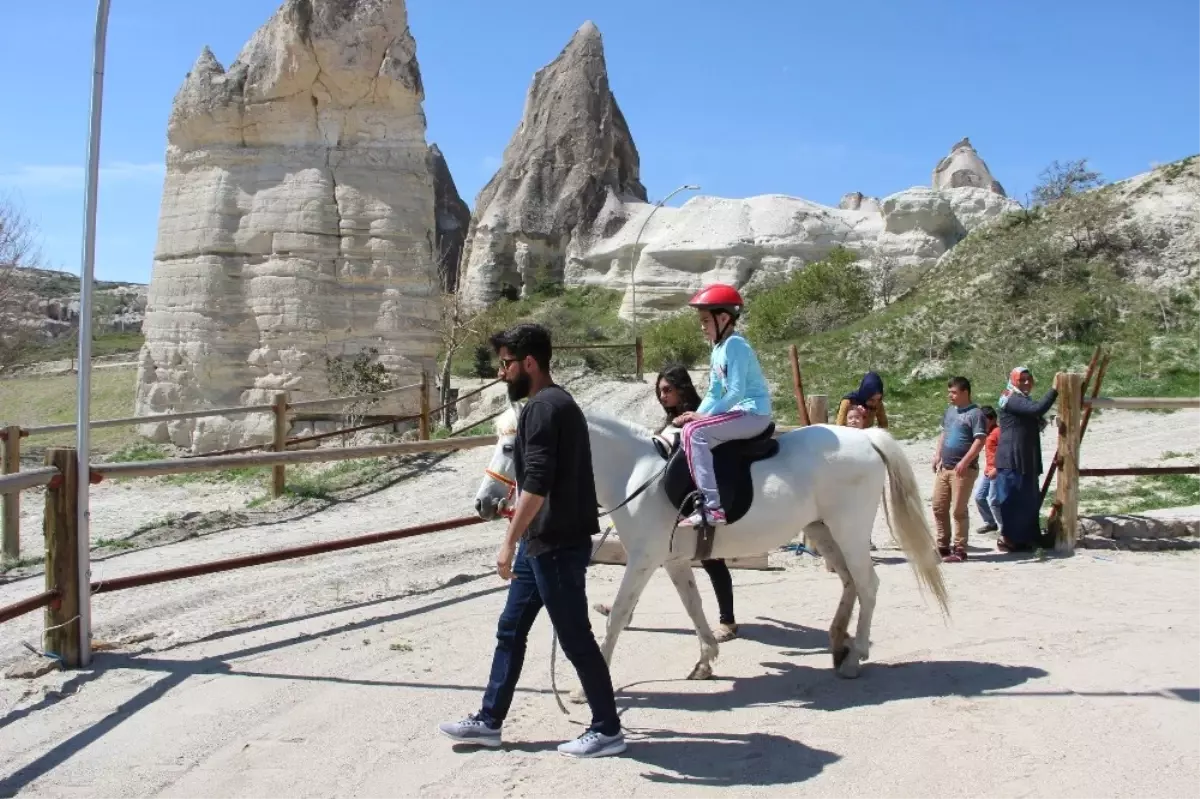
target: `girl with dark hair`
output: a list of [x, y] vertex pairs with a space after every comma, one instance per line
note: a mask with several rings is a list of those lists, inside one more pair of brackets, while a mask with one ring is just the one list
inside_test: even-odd
[[[658, 374], [655, 384], [656, 397], [666, 414], [666, 420], [660, 432], [673, 424], [676, 418], [684, 413], [694, 411], [700, 406], [701, 398], [685, 366], [671, 363]], [[734, 612], [732, 576], [724, 559], [710, 559], [701, 562], [709, 577], [718, 601], [719, 615], [719, 626], [713, 631], [718, 642], [730, 641], [738, 635]], [[610, 606], [598, 603], [593, 608], [603, 615], [608, 616], [611, 610]]]

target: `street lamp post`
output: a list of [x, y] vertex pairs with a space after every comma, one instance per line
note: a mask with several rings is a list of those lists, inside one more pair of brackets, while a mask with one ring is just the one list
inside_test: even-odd
[[630, 275], [631, 307], [631, 319], [635, 338], [638, 334], [635, 271], [638, 258], [638, 251], [637, 246], [640, 240], [641, 236], [653, 215], [671, 198], [682, 191], [700, 191], [700, 186], [691, 184], [685, 184], [675, 189], [661, 200], [657, 202], [642, 224], [636, 237], [631, 252]]
[[93, 294], [100, 141], [101, 137], [102, 101], [109, 0], [98, 0], [97, 5], [93, 59], [93, 74], [86, 176], [84, 236], [80, 282], [80, 320], [79, 325], [76, 454], [78, 461], [78, 492], [77, 499], [79, 608], [77, 621], [80, 640], [80, 666], [87, 666], [91, 658], [90, 523], [89, 493], [90, 483], [90, 406]]

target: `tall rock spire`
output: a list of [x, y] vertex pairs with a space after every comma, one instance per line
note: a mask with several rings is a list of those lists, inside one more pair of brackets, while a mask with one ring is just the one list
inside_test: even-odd
[[504, 153], [500, 169], [478, 195], [468, 238], [469, 256], [463, 289], [473, 305], [487, 304], [510, 292], [524, 293], [543, 282], [562, 282], [569, 247], [576, 239], [587, 234], [610, 198], [646, 201], [646, 192], [639, 179], [639, 156], [625, 120], [610, 89], [600, 30], [589, 21], [579, 28], [556, 59], [536, 73], [528, 91], [522, 118]]

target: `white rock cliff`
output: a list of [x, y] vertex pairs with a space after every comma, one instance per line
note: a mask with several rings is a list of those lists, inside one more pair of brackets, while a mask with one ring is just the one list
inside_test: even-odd
[[524, 295], [539, 281], [600, 285], [627, 291], [620, 315], [631, 318], [631, 268], [635, 277], [639, 317], [677, 310], [700, 285], [719, 280], [742, 286], [756, 277], [795, 270], [841, 246], [857, 250], [869, 264], [885, 256], [903, 265], [932, 263], [974, 228], [1014, 207], [966, 138], [935, 168], [933, 188], [916, 187], [879, 200], [856, 192], [844, 195], [837, 209], [781, 194], [738, 199], [697, 196], [680, 207], [654, 210], [641, 186], [636, 146], [609, 87], [600, 32], [587, 22], [552, 63], [534, 75], [521, 123], [505, 151], [502, 166], [476, 200], [463, 287], [470, 305], [488, 305], [504, 295]]
[[[436, 354], [435, 196], [426, 141], [422, 83], [403, 0], [287, 0], [225, 71], [206, 47], [178, 92], [169, 118], [167, 165], [136, 396], [137, 415], [270, 402], [273, 392], [287, 389], [293, 401], [330, 395], [324, 360], [374, 347], [398, 383], [415, 382]], [[270, 440], [270, 417], [211, 417], [199, 420], [142, 426], [144, 435], [202, 451]], [[392, 396], [373, 413], [407, 413], [420, 401], [414, 392]]]

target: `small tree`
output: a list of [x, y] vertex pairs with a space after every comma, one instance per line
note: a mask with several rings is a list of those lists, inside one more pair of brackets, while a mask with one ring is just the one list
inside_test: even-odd
[[1036, 207], [1046, 206], [1104, 185], [1101, 174], [1088, 168], [1087, 159], [1079, 159], [1065, 162], [1054, 161], [1039, 174], [1039, 182], [1031, 192], [1031, 204]]
[[[392, 377], [378, 360], [379, 352], [377, 348], [369, 348], [354, 355], [333, 357], [326, 355], [325, 361], [327, 378], [331, 391], [337, 396], [369, 395], [388, 390], [393, 387]], [[371, 409], [381, 401], [381, 396], [365, 396], [344, 405], [343, 417], [347, 426], [352, 427], [358, 425]], [[348, 440], [343, 436], [343, 445]]]
[[482, 380], [495, 376], [497, 370], [492, 360], [492, 352], [490, 347], [486, 346], [479, 346], [475, 348], [475, 353], [473, 369], [476, 376]]
[[22, 323], [27, 303], [33, 298], [28, 277], [22, 270], [38, 267], [40, 258], [36, 245], [36, 229], [12, 199], [0, 195], [0, 370], [18, 363], [35, 339], [36, 330]]
[[874, 259], [871, 281], [873, 297], [876, 304], [886, 307], [894, 301], [899, 287], [899, 262], [894, 256], [881, 256]]
[[[423, 324], [436, 332], [440, 340], [440, 362], [439, 404], [442, 408], [441, 426], [448, 428], [452, 425], [453, 410], [450, 406], [451, 389], [450, 385], [453, 359], [459, 349], [476, 334], [476, 324], [481, 319], [482, 309], [469, 309], [461, 292], [444, 289], [452, 282], [447, 278], [451, 274], [462, 275], [462, 257], [465, 252], [465, 247], [459, 254], [458, 270], [450, 260], [452, 253], [443, 253], [437, 264], [437, 284], [432, 288], [438, 298], [439, 318]], [[479, 354], [477, 350], [476, 355], [476, 369], [479, 370]]]

